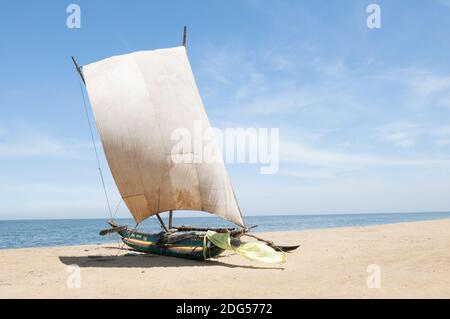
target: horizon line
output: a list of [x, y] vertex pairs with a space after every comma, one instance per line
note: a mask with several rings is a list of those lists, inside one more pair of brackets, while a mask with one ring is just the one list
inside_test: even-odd
[[[359, 212], [337, 213], [317, 213], [295, 214], [288, 214], [266, 215], [247, 215], [243, 217], [279, 217], [302, 216], [321, 216], [354, 215], [384, 215], [407, 214], [450, 214], [450, 211], [421, 211], [407, 212], [367, 212], [363, 213]], [[67, 220], [67, 221], [74, 220], [110, 220], [110, 218], [92, 217], [88, 217], [86, 218], [28, 218], [6, 219], [0, 219], [0, 223], [2, 221], [56, 221]], [[181, 218], [219, 218], [221, 217], [210, 214], [203, 216], [178, 216]], [[130, 217], [121, 217], [115, 218], [116, 220], [125, 219], [133, 219], [131, 215]]]

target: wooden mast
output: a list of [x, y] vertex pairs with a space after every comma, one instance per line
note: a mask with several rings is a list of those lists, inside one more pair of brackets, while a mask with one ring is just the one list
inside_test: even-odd
[[169, 212], [169, 226], [168, 224], [169, 229], [172, 229], [173, 227], [172, 223], [173, 219], [173, 212], [171, 209]]
[[[183, 31], [183, 40], [182, 44], [186, 49], [187, 45], [187, 26], [184, 26]], [[169, 230], [173, 228], [173, 210], [170, 210], [169, 213], [169, 222], [168, 226]], [[161, 224], [164, 228], [167, 232], [167, 230], [162, 220], [159, 215], [158, 213], [157, 216]]]
[[158, 212], [156, 215], [156, 216], [162, 228], [167, 232], [168, 230], [159, 214]]
[[84, 84], [86, 85], [85, 79], [84, 78], [84, 74], [83, 76], [81, 65], [80, 67], [73, 56], [71, 56], [73, 62]]
[[183, 35], [183, 45], [186, 49], [187, 35], [187, 26], [184, 26]]

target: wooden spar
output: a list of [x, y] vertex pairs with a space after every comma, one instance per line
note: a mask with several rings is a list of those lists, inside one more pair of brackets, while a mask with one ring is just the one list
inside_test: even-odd
[[229, 228], [221, 228], [201, 227], [194, 227], [182, 225], [183, 226], [173, 227], [173, 228], [179, 231], [206, 231], [210, 230], [221, 233], [228, 232], [229, 232], [233, 235], [239, 235], [239, 236], [245, 233], [258, 226], [254, 225], [250, 227], [245, 229]]
[[265, 240], [252, 234], [246, 233], [244, 233], [243, 236], [246, 236], [251, 237], [257, 239], [257, 240], [265, 243], [269, 246], [279, 251], [288, 252], [296, 249], [301, 245], [286, 246], [276, 245], [271, 241]]
[[168, 230], [165, 225], [162, 219], [158, 213], [157, 212], [156, 217], [157, 217], [159, 222], [160, 222], [161, 228], [162, 226], [167, 233]]
[[265, 243], [269, 245], [273, 245], [275, 244], [271, 241], [268, 241], [256, 236], [255, 235], [246, 233], [245, 236], [251, 237], [257, 239], [259, 241], [265, 242]]
[[127, 226], [117, 226], [119, 227], [114, 227], [109, 229], [101, 230], [99, 233], [100, 236], [102, 236], [110, 234], [127, 230]]
[[183, 45], [186, 49], [187, 41], [187, 26], [184, 26], [183, 37]]
[[178, 227], [174, 227], [176, 230], [184, 232], [187, 231], [206, 231], [210, 230], [223, 233], [225, 232], [229, 232], [236, 231], [236, 228], [217, 228], [199, 227], [184, 226], [180, 226]]
[[76, 68], [76, 69], [80, 76], [84, 84], [86, 85], [86, 84], [82, 71], [82, 69], [78, 64], [73, 56], [71, 57], [74, 64]]
[[169, 212], [169, 229], [172, 229], [173, 213], [173, 212], [171, 209]]

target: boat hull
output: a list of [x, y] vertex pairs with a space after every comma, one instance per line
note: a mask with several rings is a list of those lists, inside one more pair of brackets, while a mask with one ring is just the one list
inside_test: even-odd
[[204, 247], [204, 233], [197, 233], [189, 238], [183, 239], [174, 243], [168, 244], [162, 244], [161, 240], [164, 233], [153, 233], [134, 232], [128, 229], [119, 232], [123, 242], [132, 249], [140, 252], [149, 253], [167, 256], [197, 260], [203, 260], [215, 257], [224, 251], [224, 250], [214, 245], [206, 239], [206, 247]]

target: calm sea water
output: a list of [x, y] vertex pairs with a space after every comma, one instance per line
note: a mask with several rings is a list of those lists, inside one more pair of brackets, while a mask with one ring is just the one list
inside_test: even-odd
[[[111, 235], [103, 237], [98, 235], [99, 230], [107, 228], [106, 219], [82, 219], [78, 220], [38, 220], [0, 221], [0, 249], [48, 246], [107, 243], [117, 240], [117, 235]], [[254, 232], [283, 231], [336, 227], [363, 226], [414, 221], [450, 218], [450, 212], [447, 213], [430, 213], [366, 214], [300, 215], [276, 216], [249, 216], [245, 218], [247, 225], [258, 225]], [[215, 217], [180, 217], [174, 216], [174, 225], [186, 225], [220, 227], [233, 227], [233, 225]], [[151, 218], [140, 225], [139, 230], [157, 231], [161, 230], [155, 219]], [[118, 223], [134, 227], [134, 222], [130, 219], [117, 219]]]

